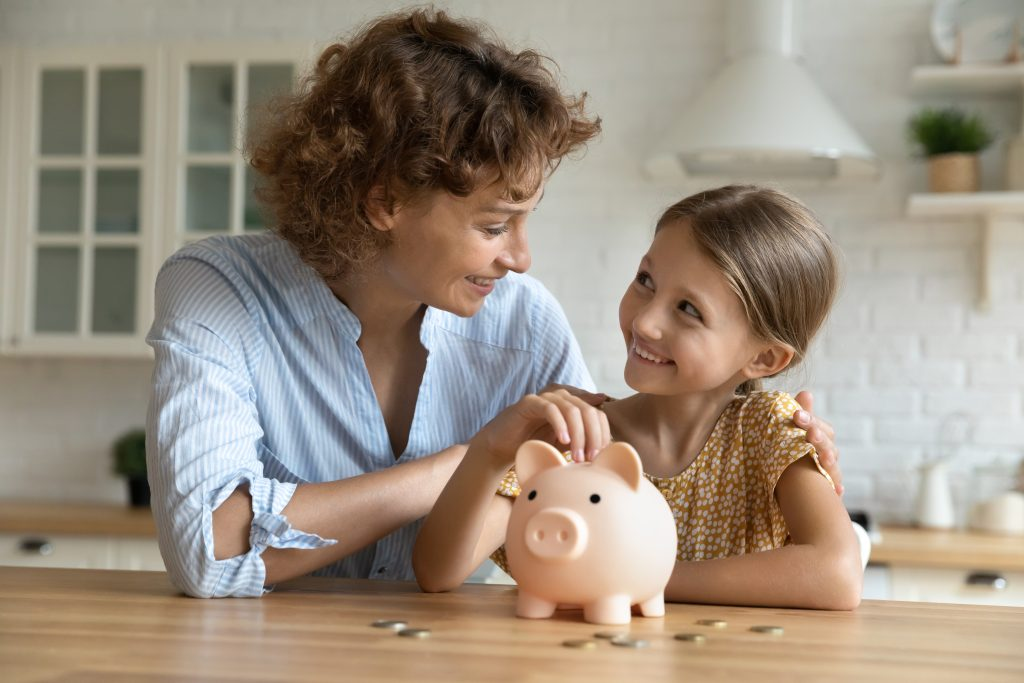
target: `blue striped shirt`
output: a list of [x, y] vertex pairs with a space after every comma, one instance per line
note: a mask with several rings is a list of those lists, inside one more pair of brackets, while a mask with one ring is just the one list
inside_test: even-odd
[[[156, 282], [156, 317], [147, 339], [156, 359], [147, 429], [148, 465], [161, 552], [173, 582], [188, 594], [199, 596], [258, 596], [264, 592], [265, 568], [260, 554], [267, 548], [313, 548], [336, 542], [293, 528], [281, 513], [299, 483], [340, 480], [418, 459], [469, 439], [504, 407], [552, 382], [594, 387], [566, 318], [554, 298], [536, 279], [512, 273], [498, 282], [480, 312], [467, 319], [429, 307], [419, 334], [428, 356], [405, 452], [396, 460], [358, 343], [361, 323], [284, 241], [270, 234], [248, 236], [214, 237], [181, 249], [164, 264]], [[316, 573], [329, 576], [412, 579], [411, 551], [420, 522], [416, 522]], [[213, 559], [212, 512], [241, 484], [249, 484], [254, 514], [247, 554], [224, 560]]]

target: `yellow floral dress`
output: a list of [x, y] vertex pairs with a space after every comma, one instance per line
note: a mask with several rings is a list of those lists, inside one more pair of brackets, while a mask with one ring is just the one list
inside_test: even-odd
[[[646, 476], [664, 495], [676, 519], [678, 542], [677, 559], [681, 561], [707, 560], [778, 548], [789, 543], [789, 534], [779, 505], [774, 495], [775, 487], [784, 470], [803, 456], [811, 456], [822, 475], [832, 484], [830, 477], [820, 465], [816, 451], [805, 439], [805, 431], [793, 425], [792, 416], [800, 407], [791, 396], [782, 392], [755, 392], [734, 399], [721, 415], [701, 452], [685, 470], [671, 477]], [[510, 497], [518, 496], [520, 488], [513, 468], [499, 485], [498, 494]], [[507, 572], [504, 550], [502, 546], [491, 556], [494, 561]]]

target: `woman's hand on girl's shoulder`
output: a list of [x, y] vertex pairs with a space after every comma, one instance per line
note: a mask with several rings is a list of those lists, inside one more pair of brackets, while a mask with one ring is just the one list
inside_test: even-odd
[[842, 474], [839, 464], [839, 453], [835, 443], [835, 431], [831, 424], [813, 414], [814, 398], [810, 391], [805, 390], [798, 393], [794, 398], [803, 409], [794, 414], [793, 421], [796, 426], [806, 431], [806, 439], [815, 449], [818, 454], [820, 464], [830, 475], [835, 485], [835, 490], [838, 495], [842, 495], [844, 491], [842, 483]]
[[607, 397], [572, 387], [560, 385], [550, 385], [537, 394], [529, 394], [503, 411], [484, 427], [471, 441], [470, 450], [481, 449], [503, 467], [512, 465], [518, 448], [524, 442], [531, 439], [545, 440], [558, 448], [569, 450], [576, 461], [590, 460], [610, 442], [610, 430], [606, 416], [597, 408]]

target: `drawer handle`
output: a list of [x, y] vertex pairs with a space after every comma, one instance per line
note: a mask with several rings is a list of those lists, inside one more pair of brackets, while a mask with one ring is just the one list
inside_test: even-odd
[[53, 544], [45, 538], [33, 537], [22, 538], [19, 544], [19, 549], [24, 553], [45, 556], [52, 554], [54, 550]]
[[993, 590], [1003, 590], [1007, 588], [1008, 583], [1005, 577], [1000, 574], [992, 572], [972, 572], [967, 577], [965, 581], [966, 585], [987, 587]]

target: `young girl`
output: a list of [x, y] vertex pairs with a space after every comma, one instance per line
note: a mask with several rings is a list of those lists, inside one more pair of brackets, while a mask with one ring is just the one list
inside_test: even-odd
[[510, 467], [519, 444], [532, 437], [570, 445], [574, 459], [590, 458], [611, 439], [632, 443], [642, 458], [646, 475], [664, 494], [677, 519], [678, 561], [664, 596], [672, 601], [850, 610], [859, 604], [862, 578], [858, 544], [846, 512], [814, 450], [791, 420], [799, 406], [785, 393], [760, 391], [759, 382], [800, 361], [828, 312], [838, 286], [837, 262], [828, 237], [815, 217], [795, 199], [774, 190], [752, 186], [729, 186], [693, 195], [670, 207], [659, 220], [653, 241], [619, 307], [620, 325], [628, 352], [624, 374], [635, 395], [594, 408], [559, 388], [526, 398], [501, 413], [476, 438], [424, 524], [414, 550], [413, 564], [419, 584], [427, 591], [447, 590], [459, 585], [488, 554], [504, 566], [502, 545], [512, 501], [520, 490]]

